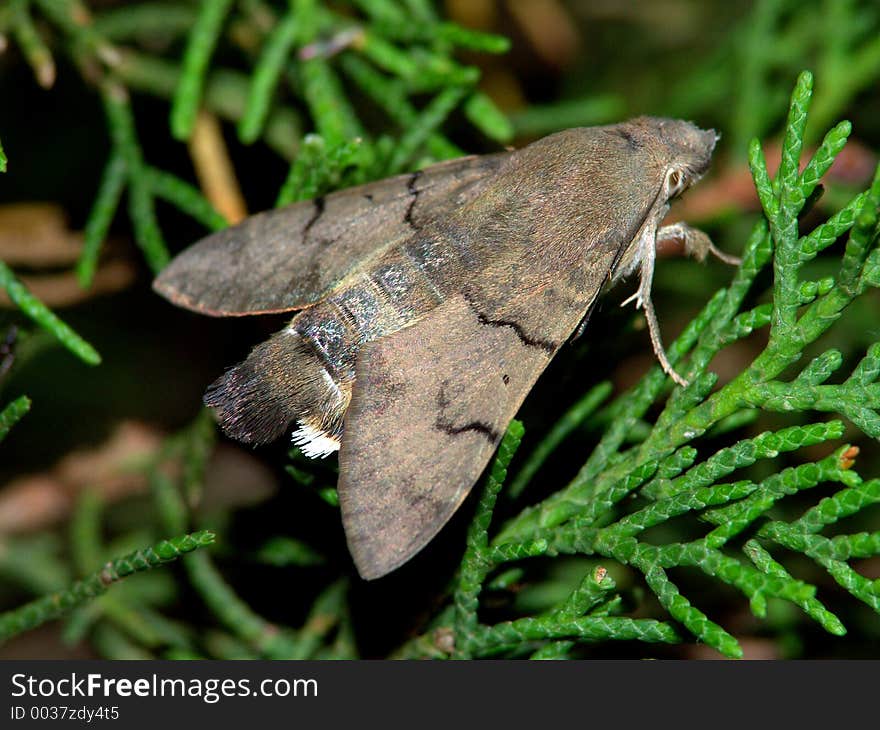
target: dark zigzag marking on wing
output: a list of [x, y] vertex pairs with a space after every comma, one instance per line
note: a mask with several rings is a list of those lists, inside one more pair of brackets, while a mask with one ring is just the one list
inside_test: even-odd
[[306, 223], [302, 231], [302, 235], [304, 240], [306, 239], [311, 229], [318, 221], [325, 211], [326, 203], [324, 196], [320, 196], [313, 199], [314, 210], [311, 217]]
[[418, 231], [419, 229], [413, 218], [414, 208], [418, 199], [420, 192], [415, 186], [422, 174], [421, 170], [413, 172], [407, 182], [407, 191], [412, 197], [404, 216], [404, 220], [413, 230]]
[[465, 294], [464, 298], [476, 315], [480, 323], [486, 325], [494, 327], [507, 327], [513, 330], [523, 344], [529, 347], [541, 349], [551, 355], [558, 349], [558, 344], [550, 340], [546, 340], [528, 335], [520, 324], [513, 320], [496, 319], [494, 320], [489, 318], [478, 309], [472, 298]]
[[492, 444], [496, 444], [501, 435], [497, 431], [487, 424], [479, 421], [474, 421], [461, 426], [457, 427], [438, 419], [435, 424], [436, 429], [451, 436], [455, 436], [463, 433], [472, 432], [482, 434]]
[[500, 433], [488, 424], [480, 421], [472, 421], [461, 426], [456, 426], [444, 416], [444, 411], [452, 402], [452, 398], [448, 395], [447, 390], [450, 386], [450, 380], [444, 380], [441, 384], [436, 396], [436, 405], [440, 412], [437, 416], [434, 425], [435, 429], [451, 436], [455, 436], [465, 433], [472, 432], [482, 434], [493, 446], [500, 438]]

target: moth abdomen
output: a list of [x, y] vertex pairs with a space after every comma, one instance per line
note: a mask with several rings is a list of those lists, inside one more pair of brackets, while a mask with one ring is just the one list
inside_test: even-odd
[[[435, 306], [439, 298], [427, 292], [425, 282], [412, 282], [412, 271], [399, 270], [394, 280], [387, 265], [373, 275], [366, 273], [359, 276], [348, 287], [296, 316], [286, 328], [252, 350], [247, 359], [228, 371], [209, 388], [204, 399], [207, 406], [215, 408], [221, 428], [231, 437], [249, 443], [267, 443], [292, 430], [292, 441], [309, 457], [323, 457], [339, 449], [344, 417], [351, 397], [358, 351], [364, 344], [401, 329]], [[396, 281], [404, 295], [395, 298], [394, 291], [388, 281]]]
[[229, 370], [208, 388], [204, 400], [206, 405], [215, 408], [221, 428], [231, 437], [252, 444], [268, 443], [282, 436], [296, 423], [293, 439], [309, 457], [325, 456], [339, 448], [343, 416], [350, 400], [352, 379], [329, 370], [323, 358], [306, 338], [296, 331], [292, 324], [253, 349], [248, 358]]

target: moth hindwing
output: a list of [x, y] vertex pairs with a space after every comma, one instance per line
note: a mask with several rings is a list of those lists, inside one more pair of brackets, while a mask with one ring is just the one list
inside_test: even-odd
[[[209, 387], [206, 397], [226, 434], [248, 443], [265, 443], [288, 433], [310, 457], [340, 451], [339, 498], [348, 544], [360, 574], [367, 579], [385, 575], [417, 554], [450, 518], [479, 477], [505, 429], [543, 369], [590, 310], [604, 285], [640, 268], [641, 282], [636, 300], [656, 326], [649, 292], [658, 226], [674, 197], [705, 173], [717, 137], [683, 121], [644, 117], [609, 126], [565, 130], [510, 153], [464, 158], [264, 213], [206, 238], [180, 254], [155, 281], [155, 290], [176, 304], [212, 316], [237, 316], [299, 310], [285, 327]], [[651, 337], [665, 362], [655, 326]]]

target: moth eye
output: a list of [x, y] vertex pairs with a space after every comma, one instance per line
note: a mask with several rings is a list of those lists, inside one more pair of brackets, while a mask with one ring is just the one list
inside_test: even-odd
[[682, 191], [684, 176], [680, 170], [673, 170], [668, 173], [667, 182], [667, 187], [670, 197], [673, 197]]

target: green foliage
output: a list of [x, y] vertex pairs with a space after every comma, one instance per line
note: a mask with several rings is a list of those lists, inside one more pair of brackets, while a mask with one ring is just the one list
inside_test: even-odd
[[97, 365], [101, 363], [101, 358], [97, 351], [35, 297], [27, 289], [4, 263], [0, 260], [0, 285], [7, 293], [12, 302], [28, 317], [45, 330], [53, 334], [61, 344], [89, 365]]
[[25, 396], [20, 396], [5, 407], [0, 413], [0, 442], [4, 439], [11, 428], [29, 411], [31, 403], [29, 399]]
[[[183, 563], [191, 584], [207, 607], [247, 656], [280, 659], [297, 659], [312, 658], [319, 649], [323, 649], [321, 639], [335, 630], [344, 616], [345, 582], [339, 582], [332, 585], [316, 598], [310, 615], [300, 629], [281, 627], [263, 618], [248, 606], [222, 576], [212, 560], [205, 552], [185, 557]], [[204, 475], [214, 438], [213, 426], [207, 418], [200, 417], [172, 443], [168, 456], [178, 453], [184, 460], [183, 476], [178, 483], [164, 476], [158, 464], [152, 475], [151, 486], [161, 522], [168, 531], [181, 531], [191, 519], [184, 493], [195, 494], [203, 484]], [[347, 645], [337, 649], [340, 656], [350, 651]], [[338, 630], [336, 634], [347, 635], [346, 631]], [[184, 647], [172, 645], [173, 651]]]
[[232, 0], [217, 0], [213, 2], [204, 2], [190, 31], [186, 52], [183, 59], [181, 78], [172, 102], [170, 124], [172, 133], [177, 139], [186, 140], [192, 133], [207, 68], [226, 16], [232, 4]]
[[10, 637], [63, 615], [72, 609], [106, 592], [112, 584], [128, 576], [175, 560], [184, 554], [214, 543], [214, 535], [208, 531], [204, 531], [163, 541], [153, 546], [110, 561], [99, 570], [78, 581], [65, 590], [48, 595], [13, 611], [0, 614], [0, 643]]
[[[823, 84], [815, 99], [807, 139], [811, 142], [843, 113], [854, 97], [871, 87], [880, 72], [880, 17], [874, 4], [843, 0], [804, 3], [798, 0], [757, 0], [741, 23], [732, 26], [705, 62], [674, 84], [671, 92], [673, 113], [705, 113], [733, 101], [726, 130], [736, 154], [742, 154], [750, 137], [766, 135], [775, 125], [777, 112], [787, 91], [785, 80], [797, 73], [807, 57]], [[687, 83], [692, 78], [700, 79], [700, 83]]]

